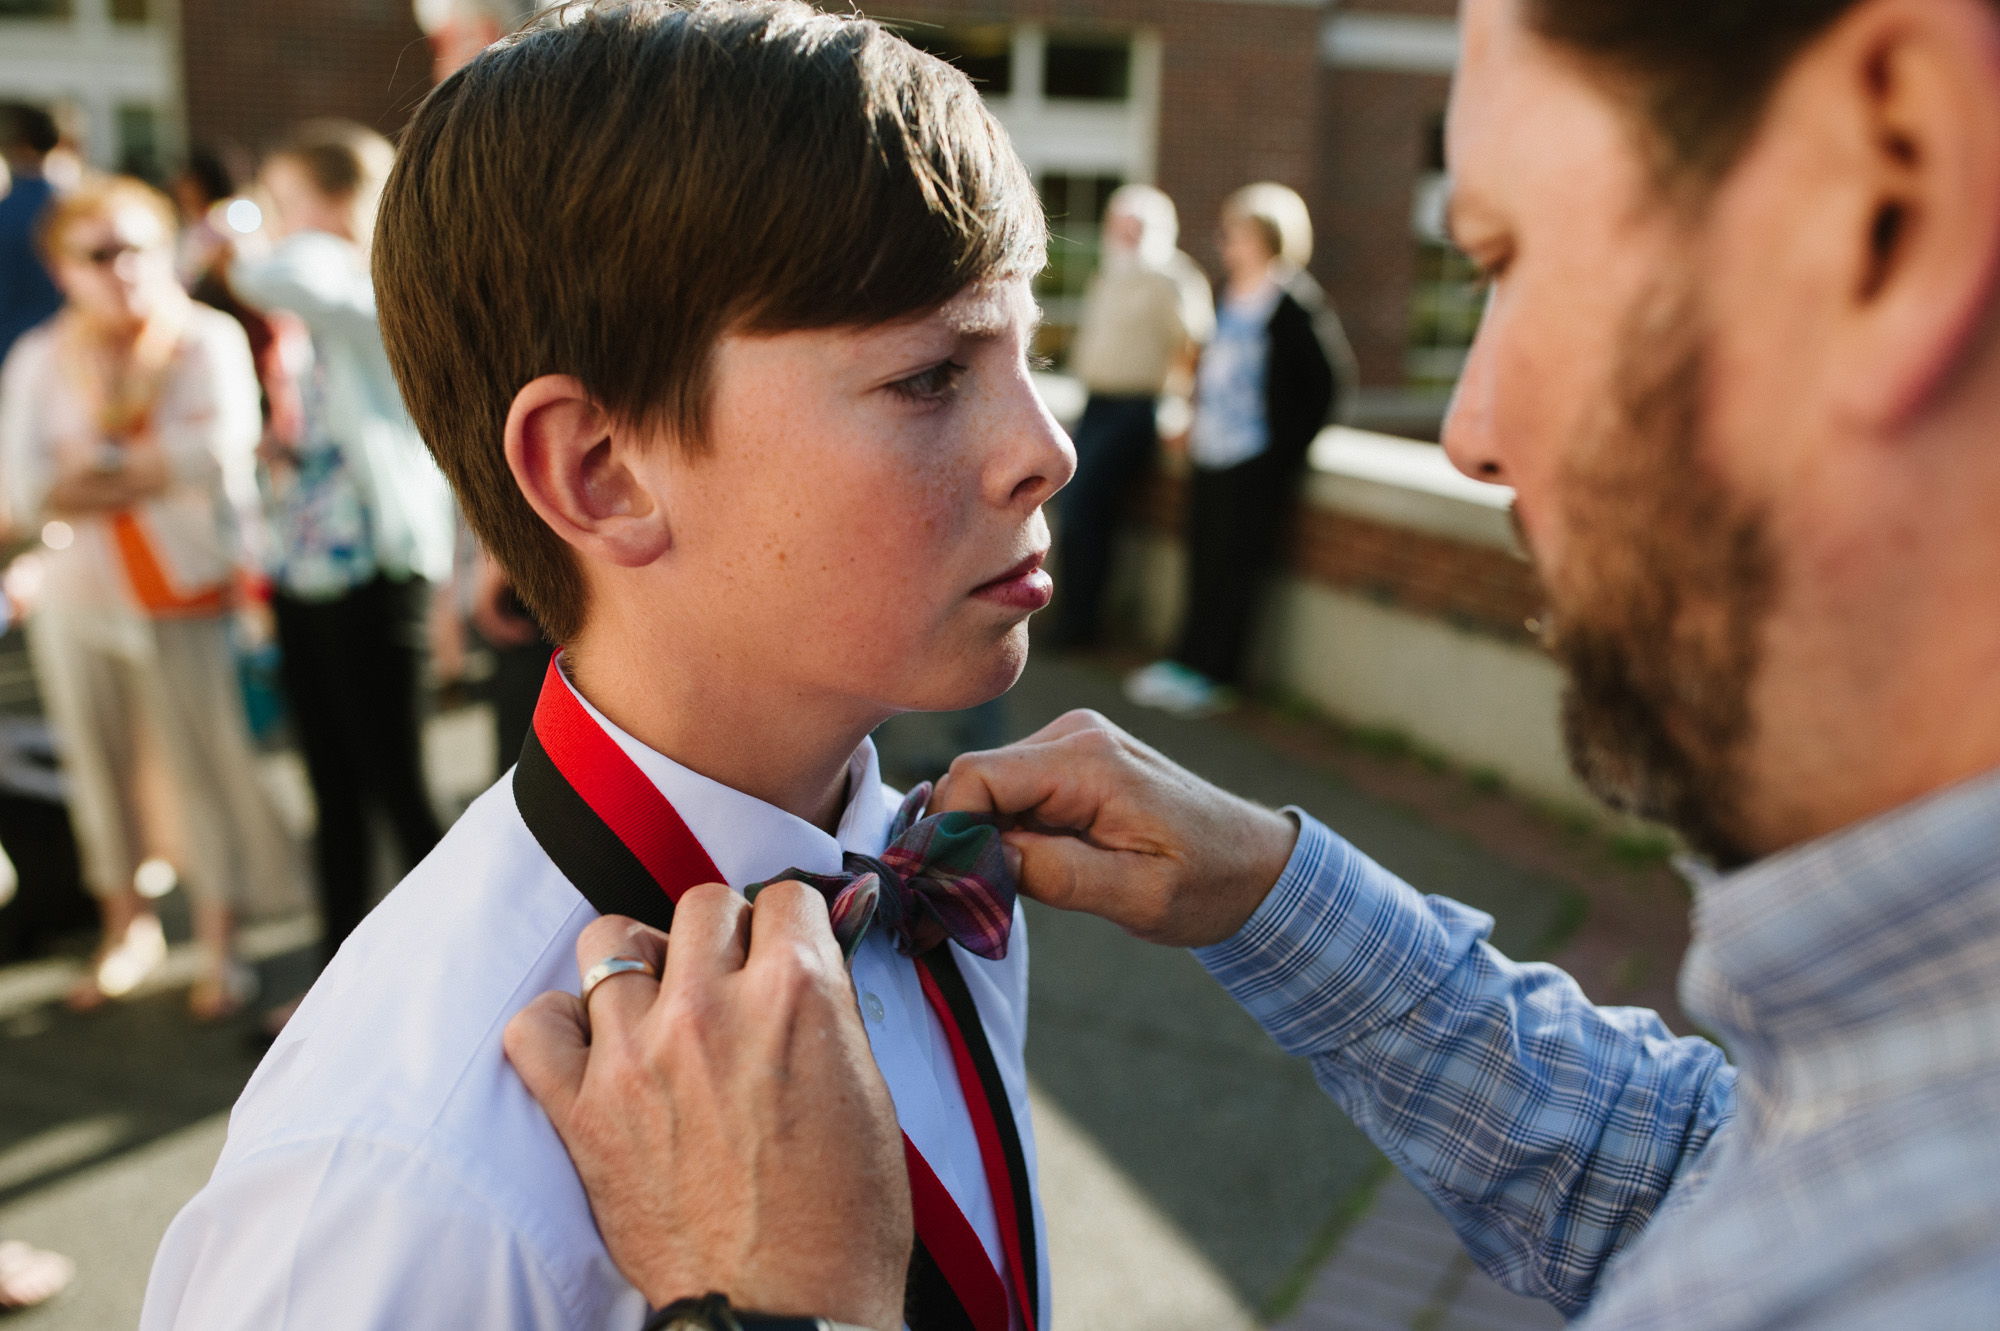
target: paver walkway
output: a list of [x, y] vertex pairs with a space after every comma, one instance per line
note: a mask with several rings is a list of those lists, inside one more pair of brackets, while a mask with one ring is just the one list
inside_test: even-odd
[[[1030, 907], [1032, 1003], [1029, 1067], [1034, 1082], [1060, 1331], [1220, 1331], [1276, 1325], [1288, 1331], [1346, 1328], [1537, 1327], [1559, 1324], [1545, 1309], [1522, 1312], [1462, 1262], [1445, 1224], [1405, 1185], [1382, 1182], [1382, 1160], [1294, 1060], [1286, 1059], [1187, 954], [1141, 945], [1100, 921]], [[87, 1019], [62, 1012], [63, 962], [0, 969], [0, 1232], [65, 1248], [80, 1259], [79, 1289], [46, 1309], [7, 1319], [8, 1331], [99, 1331], [133, 1324], [157, 1237], [219, 1151], [227, 1106], [254, 1064], [238, 1030], [189, 1027], [179, 991], [160, 991]], [[1519, 868], [1302, 758], [1281, 753], [1240, 726], [1176, 721], [1126, 707], [1108, 670], [1040, 659], [1009, 701], [1009, 730], [1023, 734], [1072, 706], [1096, 706], [1194, 769], [1253, 798], [1304, 805], [1406, 877], [1497, 913], [1501, 943], [1521, 953], [1539, 952], [1574, 911], [1565, 885]], [[880, 736], [887, 766], [907, 779], [938, 739], [936, 718], [905, 718]], [[261, 966], [275, 990], [306, 963], [305, 934], [268, 933]], [[461, 713], [433, 741], [455, 751], [479, 729]]]

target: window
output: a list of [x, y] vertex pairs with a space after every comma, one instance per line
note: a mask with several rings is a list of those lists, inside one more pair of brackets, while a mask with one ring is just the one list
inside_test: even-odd
[[0, 20], [11, 19], [68, 19], [72, 13], [71, 0], [0, 0]]
[[1409, 389], [1429, 395], [1447, 394], [1457, 383], [1483, 312], [1483, 286], [1474, 265], [1450, 242], [1445, 224], [1451, 184], [1445, 170], [1442, 115], [1435, 118], [1427, 138], [1426, 171], [1419, 179], [1412, 205], [1412, 228], [1416, 251], [1408, 343], [1405, 354], [1405, 383]]
[[[913, 25], [899, 29], [899, 34], [913, 45], [963, 70], [983, 95], [989, 97], [1010, 95], [1013, 87], [1012, 66], [1013, 33], [1008, 27], [996, 25], [950, 30]], [[140, 0], [124, 0], [128, 3], [144, 2]]]
[[1045, 309], [1045, 324], [1036, 347], [1037, 353], [1057, 359], [1066, 351], [1086, 288], [1101, 259], [1101, 227], [1109, 197], [1124, 181], [1118, 175], [1045, 172], [1038, 183], [1050, 229], [1049, 262], [1035, 283], [1036, 296]]
[[144, 104], [126, 104], [118, 107], [116, 113], [119, 171], [158, 183], [164, 179], [159, 129], [159, 117], [154, 107]]
[[1045, 58], [1044, 94], [1052, 99], [1110, 102], [1126, 102], [1131, 95], [1131, 46], [1129, 41], [1075, 38], [1053, 35], [1048, 39]]

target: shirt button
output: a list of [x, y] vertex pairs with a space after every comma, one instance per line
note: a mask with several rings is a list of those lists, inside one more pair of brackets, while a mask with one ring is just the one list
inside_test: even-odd
[[873, 992], [868, 992], [863, 995], [863, 1006], [869, 1018], [878, 1023], [883, 1022], [885, 1014], [883, 1006], [879, 998]]

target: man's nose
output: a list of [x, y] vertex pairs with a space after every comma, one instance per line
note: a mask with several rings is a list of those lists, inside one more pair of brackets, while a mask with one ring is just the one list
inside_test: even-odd
[[1476, 480], [1498, 484], [1509, 484], [1493, 416], [1490, 372], [1486, 369], [1490, 358], [1484, 351], [1485, 337], [1476, 337], [1445, 417], [1441, 439], [1449, 460], [1464, 474]]

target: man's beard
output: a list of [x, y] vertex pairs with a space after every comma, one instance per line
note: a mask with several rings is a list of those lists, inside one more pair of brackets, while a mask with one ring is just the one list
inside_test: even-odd
[[1749, 861], [1742, 830], [1743, 766], [1753, 727], [1750, 698], [1775, 581], [1762, 512], [1729, 494], [1702, 455], [1702, 399], [1706, 368], [1704, 327], [1684, 289], [1676, 287], [1641, 301], [1622, 336], [1609, 415], [1586, 438], [1574, 440], [1560, 477], [1568, 577], [1550, 581], [1553, 609], [1549, 646], [1569, 678], [1563, 705], [1565, 741], [1573, 768], [1587, 786], [1613, 807], [1679, 829], [1694, 851], [1727, 869]]

